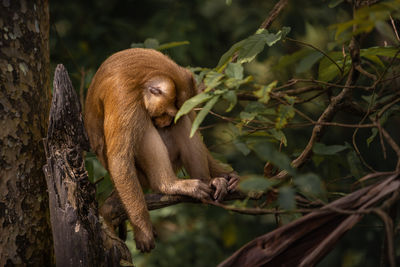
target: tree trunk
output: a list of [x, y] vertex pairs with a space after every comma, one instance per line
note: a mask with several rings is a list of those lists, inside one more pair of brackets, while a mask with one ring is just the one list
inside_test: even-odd
[[46, 149], [47, 163], [44, 167], [49, 194], [51, 222], [53, 233], [55, 253], [57, 266], [118, 266], [122, 263], [131, 265], [131, 255], [124, 242], [116, 237], [108, 228], [103, 226], [99, 219], [97, 203], [95, 199], [95, 185], [91, 184], [88, 178], [83, 159], [83, 150], [89, 150], [89, 142], [84, 129], [80, 105], [67, 72], [62, 65], [58, 65], [54, 75], [54, 87], [48, 132], [44, 144]]
[[49, 81], [49, 21], [48, 2], [44, 0], [30, 1], [26, 0], [16, 1], [5, 0], [0, 2], [0, 150], [0, 266], [28, 265], [33, 266], [48, 266], [53, 264], [52, 237], [48, 217], [48, 201], [45, 178], [42, 169], [45, 159], [42, 139], [46, 133], [50, 92]]

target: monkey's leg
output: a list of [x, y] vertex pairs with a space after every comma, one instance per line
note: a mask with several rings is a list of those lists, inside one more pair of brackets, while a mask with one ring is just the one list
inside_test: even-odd
[[134, 157], [133, 153], [134, 149], [132, 132], [128, 131], [129, 127], [118, 127], [124, 124], [116, 123], [116, 119], [110, 116], [109, 119], [104, 121], [105, 137], [107, 148], [108, 168], [116, 190], [124, 206], [130, 221], [134, 230], [135, 239], [137, 248], [143, 252], [147, 252], [155, 247], [153, 230], [142, 190], [138, 179], [134, 161]]
[[[206, 147], [200, 136], [200, 142], [203, 143], [204, 148], [206, 151], [207, 156], [210, 175], [212, 178], [217, 177], [224, 177], [228, 182], [228, 186], [227, 191], [231, 192], [235, 191], [238, 184], [240, 180], [240, 178], [236, 172], [229, 166], [223, 165], [217, 160], [213, 158], [211, 154]], [[187, 129], [191, 129], [191, 125], [195, 118], [195, 112], [191, 111], [187, 116], [190, 120], [190, 128]]]
[[197, 179], [178, 179], [174, 173], [167, 149], [162, 139], [157, 130], [153, 127], [149, 127], [146, 132], [141, 141], [140, 152], [137, 153], [137, 159], [140, 167], [145, 173], [151, 188], [156, 191], [166, 194], [177, 194], [186, 195], [200, 199], [208, 198], [211, 190], [207, 184]]
[[211, 167], [209, 164], [208, 156], [212, 157], [202, 140], [202, 138], [198, 132], [191, 139], [189, 136], [192, 124], [189, 116], [183, 116], [171, 131], [170, 136], [174, 139], [175, 143], [179, 150], [180, 159], [186, 170], [192, 178], [199, 179], [205, 182], [215, 189], [212, 196], [216, 200], [222, 200], [228, 192], [228, 180], [221, 175], [214, 175], [210, 173]]

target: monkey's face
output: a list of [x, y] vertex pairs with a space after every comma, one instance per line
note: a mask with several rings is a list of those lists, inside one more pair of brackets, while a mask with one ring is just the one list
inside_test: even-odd
[[162, 76], [160, 77], [156, 77], [152, 79], [145, 84], [144, 95], [144, 103], [146, 108], [156, 127], [161, 128], [167, 127], [171, 125], [175, 116], [178, 110], [175, 105], [176, 103], [176, 93], [175, 86], [171, 79]]

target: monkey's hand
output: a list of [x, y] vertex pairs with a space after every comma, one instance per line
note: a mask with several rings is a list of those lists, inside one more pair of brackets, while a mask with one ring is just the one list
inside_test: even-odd
[[166, 192], [164, 193], [171, 194], [178, 194], [187, 195], [200, 200], [205, 199], [209, 199], [212, 191], [209, 185], [208, 185], [202, 181], [197, 179], [178, 179], [175, 183], [168, 188], [171, 192]]
[[151, 250], [155, 248], [154, 232], [153, 228], [152, 231], [150, 233], [146, 233], [140, 229], [135, 227], [134, 232], [134, 237], [136, 245], [136, 248], [142, 252], [142, 253], [146, 252], [150, 252]]
[[222, 201], [227, 194], [228, 192], [228, 180], [224, 177], [216, 177], [218, 178], [213, 178], [210, 183], [212, 188], [216, 189], [215, 190], [213, 197], [217, 202]]
[[232, 192], [236, 191], [237, 186], [240, 180], [240, 178], [238, 174], [234, 171], [231, 172], [223, 175], [223, 176], [228, 182], [228, 192], [232, 193]]

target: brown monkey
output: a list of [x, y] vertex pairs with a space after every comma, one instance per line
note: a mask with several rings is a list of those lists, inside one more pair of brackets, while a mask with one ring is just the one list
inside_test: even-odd
[[[154, 191], [166, 194], [180, 194], [202, 199], [208, 198], [212, 192], [210, 185], [215, 187], [214, 199], [220, 200], [229, 191], [234, 190], [238, 182], [238, 177], [225, 169], [211, 157], [198, 132], [193, 138], [189, 138], [193, 115], [182, 117], [176, 124], [172, 124], [174, 116], [184, 102], [195, 94], [195, 84], [192, 74], [186, 69], [179, 66], [165, 55], [154, 50], [136, 48], [126, 50], [113, 54], [101, 65], [94, 77], [88, 91], [85, 109], [85, 124], [92, 148], [103, 165], [109, 172], [134, 230], [136, 245], [140, 251], [150, 251], [154, 246], [154, 238], [153, 231], [141, 186], [145, 187], [149, 186]], [[177, 179], [175, 171], [183, 165], [193, 179]]]

